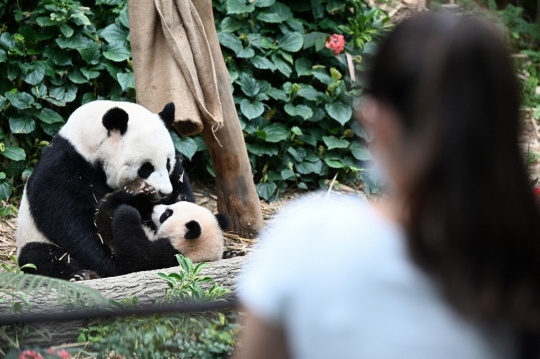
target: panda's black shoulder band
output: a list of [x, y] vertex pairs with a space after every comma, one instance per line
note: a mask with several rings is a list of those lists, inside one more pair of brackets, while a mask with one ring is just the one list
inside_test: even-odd
[[119, 131], [121, 135], [125, 134], [127, 130], [127, 126], [129, 117], [126, 111], [117, 107], [115, 107], [108, 110], [104, 115], [102, 120], [104, 127], [108, 130], [109, 136], [111, 131]]

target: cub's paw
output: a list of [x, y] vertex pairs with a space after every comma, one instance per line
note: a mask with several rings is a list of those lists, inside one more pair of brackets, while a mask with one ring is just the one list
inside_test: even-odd
[[97, 279], [101, 278], [96, 272], [87, 270], [82, 270], [80, 271], [75, 273], [69, 280], [71, 282], [81, 281], [86, 280]]
[[223, 259], [228, 259], [241, 256], [245, 256], [247, 253], [246, 251], [240, 250], [227, 250], [223, 252], [222, 260]]

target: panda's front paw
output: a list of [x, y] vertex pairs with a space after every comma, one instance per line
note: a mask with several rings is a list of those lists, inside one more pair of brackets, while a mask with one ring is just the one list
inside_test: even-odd
[[237, 257], [241, 256], [245, 256], [247, 252], [242, 250], [227, 250], [223, 252], [222, 260], [223, 259], [228, 259]]
[[81, 281], [86, 280], [97, 279], [101, 278], [96, 272], [87, 270], [82, 270], [80, 271], [75, 273], [69, 280], [71, 282]]
[[115, 210], [113, 222], [113, 228], [115, 225], [114, 223], [122, 223], [126, 224], [131, 223], [141, 223], [142, 219], [140, 213], [133, 207], [129, 205], [122, 204]]

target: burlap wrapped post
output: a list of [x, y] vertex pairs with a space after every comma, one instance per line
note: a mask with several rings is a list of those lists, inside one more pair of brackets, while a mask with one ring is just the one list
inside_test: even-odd
[[[130, 29], [137, 94], [137, 102], [155, 112], [160, 111], [167, 102], [174, 101], [177, 107], [175, 126], [182, 135], [189, 135], [200, 131], [210, 154], [216, 178], [216, 193], [218, 197], [218, 211], [231, 217], [232, 231], [245, 238], [254, 238], [263, 225], [260, 203], [253, 180], [252, 172], [231, 89], [231, 79], [221, 53], [212, 10], [212, 0], [129, 0], [130, 12]], [[217, 131], [224, 123], [224, 118], [227, 125]]]
[[215, 129], [223, 126], [223, 115], [216, 80], [214, 65], [204, 28], [191, 0], [129, 0], [130, 36], [138, 103], [152, 111], [158, 113], [168, 101], [176, 104], [175, 127], [184, 136], [200, 133], [205, 125]]

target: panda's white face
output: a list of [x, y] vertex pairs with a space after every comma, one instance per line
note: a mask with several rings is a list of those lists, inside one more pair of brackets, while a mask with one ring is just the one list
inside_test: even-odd
[[113, 154], [104, 158], [103, 164], [109, 186], [115, 189], [122, 188], [136, 179], [140, 179], [146, 182], [154, 188], [162, 196], [169, 195], [172, 191], [172, 185], [170, 182], [169, 176], [172, 172], [175, 165], [175, 153], [174, 146], [167, 130], [162, 126], [164, 128], [149, 129], [144, 133], [138, 130], [136, 131], [129, 127], [125, 134], [116, 141], [115, 136], [121, 136], [113, 133], [110, 143], [101, 145], [104, 153], [110, 153]]
[[[158, 205], [153, 208], [152, 219], [157, 229], [156, 238], [169, 238], [173, 247], [195, 262], [208, 261], [215, 261], [221, 259], [223, 252], [224, 240], [222, 230], [215, 215], [207, 209], [190, 202], [181, 201], [171, 205]], [[194, 231], [190, 224], [195, 224], [199, 227], [199, 231]], [[196, 236], [190, 235], [194, 232], [198, 233]]]
[[[159, 114], [154, 114], [138, 104], [123, 102], [101, 101], [95, 101], [82, 106], [73, 113], [59, 134], [66, 138], [86, 160], [92, 163], [102, 163], [107, 179], [107, 184], [114, 190], [120, 189], [135, 180], [142, 179], [156, 189], [156, 192], [164, 196], [173, 192], [169, 177], [175, 165], [175, 152], [174, 145], [164, 121]], [[106, 124], [105, 118], [111, 109], [117, 109], [116, 113], [107, 120], [111, 122]], [[174, 117], [174, 105], [170, 116]]]

